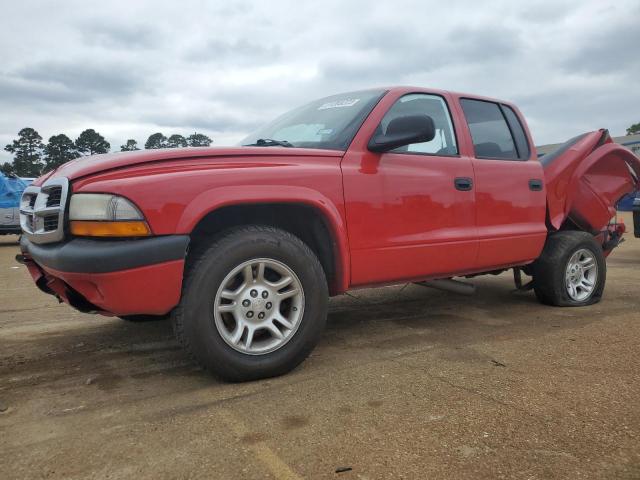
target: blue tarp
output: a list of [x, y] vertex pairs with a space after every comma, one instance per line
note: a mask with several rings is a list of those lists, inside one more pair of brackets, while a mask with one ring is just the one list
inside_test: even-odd
[[0, 173], [0, 208], [7, 208], [18, 207], [23, 192], [27, 185], [23, 180], [17, 177], [10, 177]]

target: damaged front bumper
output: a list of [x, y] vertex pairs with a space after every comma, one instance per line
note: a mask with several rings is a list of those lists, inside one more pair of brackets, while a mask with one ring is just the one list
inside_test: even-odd
[[173, 235], [135, 240], [95, 240], [78, 238], [62, 243], [38, 245], [31, 242], [24, 236], [19, 240], [22, 253], [17, 259], [27, 267], [37, 286], [43, 291], [52, 295], [81, 311], [102, 313], [108, 315], [128, 315], [141, 314], [160, 315], [168, 313], [180, 300], [185, 257], [189, 241], [189, 236]]

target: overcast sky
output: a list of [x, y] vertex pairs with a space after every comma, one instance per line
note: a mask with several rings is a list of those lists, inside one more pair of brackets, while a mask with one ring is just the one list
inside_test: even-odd
[[[324, 95], [369, 87], [402, 84], [424, 86], [481, 94], [515, 101], [527, 117], [537, 145], [562, 141], [584, 131], [606, 126], [615, 135], [622, 135], [630, 124], [640, 121], [640, 4], [639, 0], [595, 1], [457, 1], [395, 0], [387, 3], [368, 0], [173, 1], [57, 1], [6, 0], [0, 18], [0, 147], [10, 142], [23, 126], [33, 127], [46, 139], [61, 132], [74, 139], [84, 128], [94, 128], [104, 135], [116, 151], [127, 138], [134, 138], [141, 144], [154, 132], [189, 134], [197, 131], [209, 135], [217, 145], [232, 144], [264, 122], [297, 105]], [[10, 160], [9, 154], [1, 152], [0, 161]]]

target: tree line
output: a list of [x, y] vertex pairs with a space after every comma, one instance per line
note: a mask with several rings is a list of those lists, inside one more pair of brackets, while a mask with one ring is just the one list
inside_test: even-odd
[[[74, 141], [65, 134], [59, 134], [50, 137], [47, 144], [43, 143], [42, 138], [35, 129], [26, 126], [18, 134], [18, 138], [3, 148], [14, 155], [13, 161], [0, 165], [0, 172], [25, 177], [37, 177], [60, 166], [65, 163], [78, 157], [104, 153], [108, 153], [111, 148], [110, 143], [101, 135], [93, 129], [86, 129]], [[204, 134], [195, 133], [187, 137], [177, 134], [167, 137], [159, 132], [150, 135], [144, 145], [144, 149], [156, 149], [186, 147], [205, 147], [211, 144], [212, 140]], [[140, 150], [135, 139], [128, 139], [125, 144], [120, 146], [120, 151], [131, 151]]]

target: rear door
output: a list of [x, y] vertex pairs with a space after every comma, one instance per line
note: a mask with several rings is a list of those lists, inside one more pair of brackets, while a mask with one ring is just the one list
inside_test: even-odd
[[507, 105], [483, 100], [462, 98], [460, 104], [467, 122], [473, 168], [475, 177], [476, 219], [478, 246], [477, 269], [491, 269], [529, 262], [538, 257], [544, 245], [547, 233], [546, 222], [546, 195], [543, 169], [530, 145], [521, 120], [515, 110]]
[[[372, 113], [367, 125], [361, 129], [344, 158], [342, 166], [349, 238], [351, 253], [353, 286], [443, 276], [456, 272], [470, 270], [476, 257], [475, 213], [473, 183], [473, 171], [470, 159], [459, 154], [454, 125], [445, 96], [422, 93], [410, 93], [400, 96], [386, 97]], [[415, 114], [428, 115], [434, 120], [436, 135], [433, 141], [405, 146], [383, 154], [369, 151], [365, 146], [376, 130], [383, 132], [394, 118]]]

